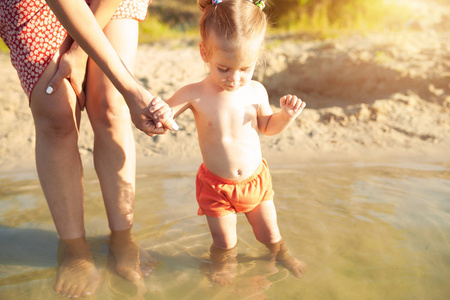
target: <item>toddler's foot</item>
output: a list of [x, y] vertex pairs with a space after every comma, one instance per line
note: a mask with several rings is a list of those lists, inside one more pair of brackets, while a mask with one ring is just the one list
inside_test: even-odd
[[156, 264], [156, 260], [152, 258], [150, 254], [145, 249], [140, 249], [131, 234], [131, 229], [126, 230], [112, 230], [110, 240], [110, 249], [116, 260], [116, 271], [122, 276], [131, 281], [135, 281], [141, 279], [142, 277], [149, 276]]
[[100, 282], [100, 274], [96, 268], [93, 260], [85, 237], [68, 240], [61, 240], [66, 246], [63, 260], [58, 269], [56, 282], [54, 289], [59, 295], [73, 298], [84, 297], [88, 297], [94, 294]]
[[294, 257], [291, 257], [291, 259], [284, 261], [279, 260], [280, 263], [284, 265], [283, 266], [290, 270], [296, 277], [301, 278], [302, 276], [305, 272], [307, 268], [307, 264], [304, 262]]
[[236, 276], [237, 272], [237, 262], [236, 258], [237, 254], [237, 250], [236, 247], [229, 249], [222, 249], [212, 245], [210, 249], [211, 253], [210, 276], [212, 281], [220, 285], [226, 285], [231, 284]]
[[307, 264], [304, 262], [292, 256], [289, 251], [286, 245], [284, 239], [279, 242], [274, 244], [266, 244], [266, 247], [270, 250], [272, 258], [279, 262], [293, 273], [296, 277], [301, 278], [305, 272], [307, 268]]

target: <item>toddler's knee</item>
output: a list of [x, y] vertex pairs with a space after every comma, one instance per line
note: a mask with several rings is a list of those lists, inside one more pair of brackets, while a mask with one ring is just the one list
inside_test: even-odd
[[257, 237], [257, 240], [263, 244], [274, 244], [280, 242], [281, 238], [280, 234], [276, 233], [272, 234], [268, 234], [264, 236]]
[[219, 248], [224, 249], [231, 249], [235, 247], [237, 243], [237, 239], [232, 237], [221, 235], [213, 235], [213, 245]]
[[225, 242], [214, 242], [214, 244], [213, 245], [224, 250], [228, 250], [233, 249], [236, 245], [238, 243], [229, 242], [223, 241]]

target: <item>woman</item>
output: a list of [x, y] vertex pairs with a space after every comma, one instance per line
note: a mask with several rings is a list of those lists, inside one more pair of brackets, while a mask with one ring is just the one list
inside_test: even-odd
[[81, 110], [86, 108], [95, 135], [94, 144], [94, 163], [100, 182], [111, 232], [110, 249], [117, 259], [116, 271], [131, 281], [137, 280], [150, 273], [154, 261], [147, 253], [141, 253], [132, 237], [133, 211], [135, 177], [135, 152], [130, 117], [136, 127], [150, 135], [165, 132], [160, 123], [170, 122], [166, 116], [159, 121], [153, 121], [151, 104], [157, 108], [164, 104], [137, 83], [132, 73], [137, 46], [138, 22], [145, 18], [147, 6], [151, 0], [90, 0], [72, 0], [15, 0], [0, 2], [0, 35], [10, 49], [12, 62], [17, 70], [24, 90], [28, 95], [36, 129], [36, 164], [41, 185], [49, 206], [59, 237], [66, 247], [64, 260], [58, 269], [55, 291], [61, 295], [71, 297], [88, 296], [94, 293], [98, 285], [99, 275], [86, 242], [83, 218], [83, 171], [77, 144], [78, 140]]

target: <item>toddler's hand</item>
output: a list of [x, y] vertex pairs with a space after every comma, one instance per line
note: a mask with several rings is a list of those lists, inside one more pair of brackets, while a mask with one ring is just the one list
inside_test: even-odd
[[302, 111], [305, 107], [306, 105], [307, 104], [297, 97], [298, 96], [288, 94], [280, 98], [280, 106], [283, 113], [287, 114], [288, 117], [292, 119], [296, 118]]
[[167, 103], [162, 100], [158, 97], [154, 97], [150, 104], [149, 111], [152, 115], [155, 121], [157, 127], [159, 128], [163, 126], [168, 129], [175, 131], [179, 129], [179, 127], [176, 122], [172, 119], [173, 116], [171, 108], [167, 104]]

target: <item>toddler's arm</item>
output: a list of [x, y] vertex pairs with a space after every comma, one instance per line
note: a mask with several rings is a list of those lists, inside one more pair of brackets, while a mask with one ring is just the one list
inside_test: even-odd
[[259, 129], [263, 134], [268, 135], [273, 135], [277, 134], [281, 132], [289, 126], [302, 111], [307, 104], [297, 97], [298, 96], [288, 94], [280, 98], [280, 105], [281, 111], [277, 113], [267, 115], [262, 119], [264, 120], [260, 126], [259, 124]]
[[295, 95], [291, 95], [289, 94], [280, 98], [280, 101], [281, 113], [283, 113], [292, 121], [300, 115], [300, 114], [307, 104], [304, 102], [299, 98]]
[[152, 101], [152, 106], [150, 112], [155, 119], [161, 120], [161, 123], [166, 123], [163, 121], [169, 118], [172, 119], [172, 128], [168, 128], [174, 130], [180, 129], [173, 119], [175, 118], [183, 112], [190, 107], [190, 102], [185, 99], [189, 99], [190, 91], [192, 90], [191, 86], [184, 87], [179, 90], [170, 98], [165, 102], [158, 98]]

